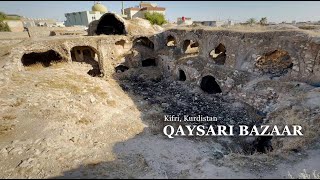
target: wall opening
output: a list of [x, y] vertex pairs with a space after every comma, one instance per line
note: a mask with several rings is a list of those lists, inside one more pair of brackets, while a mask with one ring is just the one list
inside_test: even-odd
[[175, 47], [176, 45], [176, 39], [171, 35], [170, 34], [167, 38], [167, 40], [166, 45], [170, 47]]
[[28, 53], [23, 55], [21, 60], [23, 65], [26, 66], [35, 65], [33, 64], [41, 63], [43, 66], [48, 67], [54, 62], [58, 62], [63, 61], [63, 59], [60, 55], [60, 54], [53, 50], [49, 50], [49, 51], [37, 53], [36, 52]]
[[199, 43], [192, 40], [185, 40], [183, 44], [183, 49], [184, 53], [189, 54], [195, 54], [199, 53]]
[[184, 71], [183, 70], [179, 70], [179, 81], [185, 81], [186, 79], [186, 75]]
[[152, 66], [156, 66], [156, 62], [154, 58], [148, 58], [150, 59], [143, 60], [142, 63], [142, 67]]
[[101, 75], [101, 71], [100, 70], [96, 51], [91, 47], [87, 46], [76, 46], [71, 49], [71, 55], [72, 61], [77, 62], [85, 63], [91, 65], [92, 70], [91, 68], [87, 73], [93, 77], [97, 76], [99, 76]]
[[220, 43], [215, 49], [210, 52], [210, 56], [212, 57], [216, 64], [220, 65], [224, 65], [226, 60], [226, 49], [224, 45]]
[[215, 78], [209, 75], [207, 76], [206, 76], [202, 78], [200, 86], [202, 90], [210, 94], [220, 93], [222, 92], [220, 87], [216, 81], [215, 82]]
[[138, 38], [133, 41], [133, 45], [134, 47], [138, 46], [142, 46], [146, 47], [150, 49], [154, 49], [154, 44], [149, 38], [145, 37], [140, 37]]
[[101, 17], [97, 27], [96, 34], [98, 35], [102, 34], [109, 35], [124, 35], [126, 34], [125, 27], [124, 23], [117, 19], [115, 15], [110, 13], [107, 13]]
[[124, 48], [125, 46], [126, 41], [122, 39], [122, 40], [117, 41], [115, 44], [116, 46], [120, 46], [120, 47]]
[[292, 68], [293, 66], [292, 60], [288, 52], [280, 49], [278, 49], [273, 51], [265, 53], [265, 54], [257, 59], [256, 64], [255, 64], [258, 69], [266, 73], [278, 74], [282, 74], [288, 72], [287, 70]]
[[116, 72], [124, 72], [128, 70], [129, 68], [126, 66], [121, 64], [121, 65], [116, 66], [115, 69]]

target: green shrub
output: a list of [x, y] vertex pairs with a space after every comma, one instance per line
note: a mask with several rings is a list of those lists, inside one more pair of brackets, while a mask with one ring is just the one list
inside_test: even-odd
[[0, 21], [2, 21], [6, 19], [7, 17], [5, 13], [1, 12], [0, 13]]
[[2, 21], [0, 21], [0, 32], [5, 31], [11, 31], [7, 23], [6, 23]]
[[163, 25], [165, 22], [166, 24], [166, 22], [165, 18], [163, 14], [154, 12], [155, 13], [146, 12], [144, 15], [145, 19], [147, 19], [152, 25], [156, 24], [159, 25]]
[[246, 23], [250, 25], [256, 24], [256, 19], [255, 18], [251, 18], [247, 20]]

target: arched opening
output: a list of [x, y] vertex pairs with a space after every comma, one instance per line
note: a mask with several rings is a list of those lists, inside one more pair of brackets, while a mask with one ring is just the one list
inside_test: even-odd
[[142, 61], [142, 67], [155, 66], [156, 66], [156, 62], [154, 58], [148, 58], [150, 59], [146, 59]]
[[184, 71], [183, 70], [179, 70], [179, 81], [185, 81], [186, 79], [186, 75]]
[[202, 78], [200, 86], [202, 90], [210, 94], [221, 93], [222, 91], [220, 87], [215, 80], [215, 78], [209, 75], [207, 76], [206, 76]]
[[136, 39], [133, 41], [133, 47], [142, 46], [146, 47], [150, 49], [154, 49], [154, 44], [149, 38], [145, 37], [140, 37]]
[[37, 52], [28, 53], [23, 55], [21, 60], [23, 65], [26, 66], [30, 66], [36, 64], [41, 63], [43, 66], [48, 67], [54, 62], [64, 61], [63, 60], [63, 59], [60, 55], [60, 54], [53, 50], [49, 50], [49, 51], [37, 53]]
[[210, 56], [212, 57], [216, 64], [223, 65], [225, 64], [226, 58], [226, 49], [224, 45], [220, 43], [215, 49], [210, 52]]
[[119, 20], [114, 14], [110, 13], [107, 13], [101, 17], [97, 27], [96, 34], [98, 35], [102, 34], [109, 35], [125, 35], [126, 33], [124, 23]]
[[99, 76], [101, 75], [101, 71], [100, 70], [96, 51], [92, 48], [88, 46], [76, 46], [71, 49], [71, 53], [72, 61], [77, 62], [83, 63], [91, 65], [92, 70], [91, 68], [87, 73], [93, 77], [97, 76]]
[[292, 60], [288, 52], [280, 49], [278, 49], [273, 51], [265, 53], [265, 54], [257, 59], [256, 64], [255, 64], [258, 69], [266, 73], [283, 73], [287, 72], [287, 70], [292, 68], [293, 66]]
[[120, 46], [120, 47], [124, 48], [125, 46], [126, 41], [122, 39], [123, 40], [120, 40], [116, 42], [115, 43], [116, 46]]
[[176, 42], [175, 38], [171, 35], [170, 34], [167, 38], [166, 45], [170, 47], [172, 47], [176, 46]]
[[189, 54], [195, 54], [199, 53], [199, 43], [192, 40], [185, 40], [183, 44], [183, 49], [184, 53]]
[[129, 69], [127, 66], [121, 64], [121, 65], [116, 66], [115, 69], [116, 72], [124, 72]]

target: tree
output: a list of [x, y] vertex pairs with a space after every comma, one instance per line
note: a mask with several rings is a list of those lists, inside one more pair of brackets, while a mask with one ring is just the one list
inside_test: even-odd
[[0, 21], [0, 32], [3, 31], [11, 31], [7, 23], [6, 23], [2, 21]]
[[2, 21], [6, 19], [7, 17], [5, 13], [1, 12], [0, 13], [0, 21]]
[[4, 22], [4, 21], [7, 17], [5, 13], [1, 12], [0, 13], [0, 31], [10, 31], [10, 29], [7, 23]]
[[147, 19], [152, 25], [156, 24], [159, 25], [163, 25], [165, 22], [166, 24], [166, 22], [165, 18], [163, 14], [154, 12], [155, 13], [146, 12], [144, 15], [145, 19]]
[[256, 19], [255, 18], [251, 18], [249, 19], [248, 19], [246, 23], [252, 25], [256, 23]]
[[263, 25], [267, 25], [267, 17], [263, 17], [262, 19], [261, 17], [260, 24]]

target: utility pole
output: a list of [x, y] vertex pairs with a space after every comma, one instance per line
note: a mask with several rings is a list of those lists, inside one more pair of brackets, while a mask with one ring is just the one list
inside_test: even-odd
[[27, 31], [29, 38], [31, 38], [28, 27], [24, 27], [24, 30]]
[[123, 16], [124, 14], [124, 2], [122, 0], [122, 9], [121, 12]]

